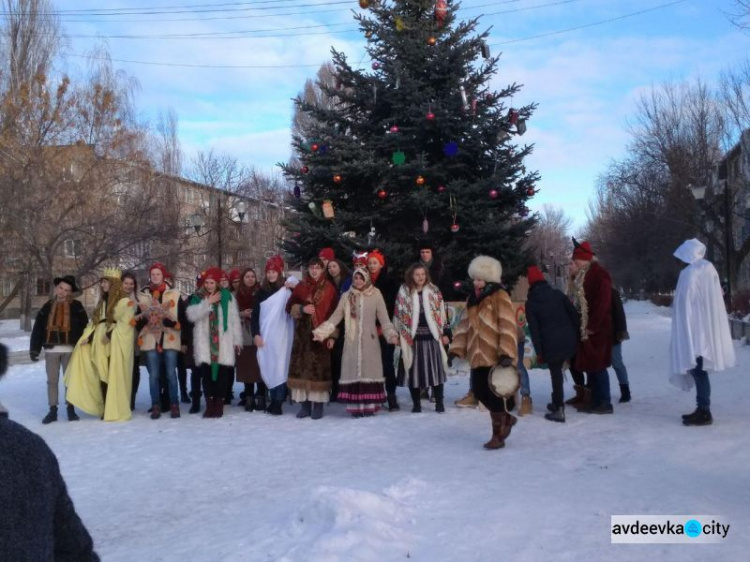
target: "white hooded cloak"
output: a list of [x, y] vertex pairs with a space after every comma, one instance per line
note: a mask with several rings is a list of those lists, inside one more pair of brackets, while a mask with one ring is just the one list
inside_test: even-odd
[[[267, 386], [272, 389], [287, 381], [294, 333], [294, 322], [285, 310], [286, 304], [293, 291], [283, 286], [277, 292], [261, 303], [259, 323], [264, 342], [263, 347], [258, 347], [257, 356], [261, 373], [261, 377]], [[293, 275], [286, 279], [291, 285], [296, 285], [298, 281]]]
[[695, 238], [686, 241], [675, 251], [674, 256], [689, 265], [680, 274], [673, 301], [673, 313], [671, 331], [670, 354], [671, 365], [670, 382], [686, 391], [693, 387], [694, 381], [689, 371], [695, 367], [697, 357], [703, 357], [703, 369], [709, 372], [721, 371], [736, 364], [735, 354], [720, 282], [718, 274], [713, 264], [703, 258], [706, 251], [705, 245]]

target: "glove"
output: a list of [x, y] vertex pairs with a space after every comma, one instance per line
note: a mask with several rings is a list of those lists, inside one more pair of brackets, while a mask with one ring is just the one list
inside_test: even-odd
[[30, 351], [30, 358], [32, 362], [38, 362], [39, 360], [39, 353], [35, 351]]
[[499, 361], [499, 365], [504, 368], [510, 367], [512, 364], [512, 358], [506, 355], [504, 355], [500, 357]]

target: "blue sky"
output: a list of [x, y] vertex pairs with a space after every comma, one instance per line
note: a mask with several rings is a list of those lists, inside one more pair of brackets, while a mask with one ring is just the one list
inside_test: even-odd
[[[516, 104], [540, 103], [523, 140], [536, 146], [526, 166], [541, 173], [540, 191], [531, 204], [534, 211], [546, 203], [560, 206], [581, 226], [599, 174], [611, 159], [622, 157], [628, 138], [627, 123], [639, 94], [665, 81], [697, 78], [713, 84], [721, 70], [744, 60], [750, 50], [750, 38], [732, 26], [726, 14], [736, 9], [733, 0], [495, 0], [465, 0], [458, 15], [467, 18], [484, 14], [479, 29], [491, 26], [492, 53], [503, 52], [494, 88], [516, 81], [524, 86]], [[291, 100], [329, 55], [331, 45], [345, 52], [355, 64], [364, 58], [363, 39], [355, 29], [351, 10], [360, 11], [357, 0], [258, 0], [254, 2], [228, 2], [224, 0], [160, 0], [123, 2], [83, 0], [56, 1], [68, 40], [68, 51], [74, 55], [87, 52], [99, 38], [106, 40], [114, 60], [170, 64], [165, 66], [118, 62], [114, 64], [139, 80], [141, 88], [137, 103], [144, 119], [152, 119], [160, 111], [173, 108], [180, 119], [180, 138], [189, 160], [199, 149], [230, 153], [245, 163], [273, 173], [275, 163], [290, 156]], [[212, 34], [293, 27], [310, 29], [268, 32], [264, 35], [301, 34], [296, 36], [230, 39], [207, 36], [176, 40], [162, 37], [169, 34]], [[72, 14], [64, 10], [109, 10], [118, 8], [149, 9], [166, 13], [113, 16]], [[174, 13], [196, 5], [205, 6], [203, 13]], [[118, 34], [151, 36], [140, 39], [117, 38]], [[268, 68], [210, 68], [218, 66], [264, 66]], [[183, 68], [180, 64], [205, 65], [209, 68]], [[84, 60], [73, 56], [70, 61], [83, 66]]]

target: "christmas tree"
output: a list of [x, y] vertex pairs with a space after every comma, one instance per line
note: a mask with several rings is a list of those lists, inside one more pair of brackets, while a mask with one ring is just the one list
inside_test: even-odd
[[491, 91], [489, 82], [497, 70], [499, 56], [491, 56], [487, 42], [488, 32], [476, 33], [479, 20], [456, 21], [457, 5], [441, 0], [360, 0], [362, 11], [354, 16], [366, 38], [370, 61], [363, 65], [352, 66], [344, 53], [332, 49], [335, 84], [318, 86], [336, 102], [324, 106], [296, 98], [298, 109], [309, 116], [305, 137], [294, 134], [295, 162], [282, 165], [285, 174], [295, 185], [286, 251], [302, 263], [329, 245], [341, 255], [376, 246], [387, 255], [391, 269], [399, 272], [418, 259], [417, 241], [427, 236], [457, 278], [462, 278], [470, 260], [480, 253], [498, 258], [504, 266], [504, 280], [512, 282], [529, 262], [522, 245], [533, 222], [525, 202], [534, 195], [538, 174], [527, 172], [522, 162], [532, 147], [517, 145], [536, 104], [515, 108], [510, 103], [521, 87], [514, 83], [499, 91]]

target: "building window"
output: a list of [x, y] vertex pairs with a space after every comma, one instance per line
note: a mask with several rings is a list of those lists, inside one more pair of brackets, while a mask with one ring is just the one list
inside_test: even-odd
[[11, 293], [14, 287], [14, 282], [9, 279], [2, 279], [0, 282], [0, 292], [3, 297], [8, 297]]
[[36, 296], [46, 296], [50, 295], [51, 291], [51, 285], [49, 280], [37, 278], [36, 281]]
[[75, 240], [69, 239], [64, 241], [63, 252], [65, 257], [75, 258], [81, 254], [81, 240]]

